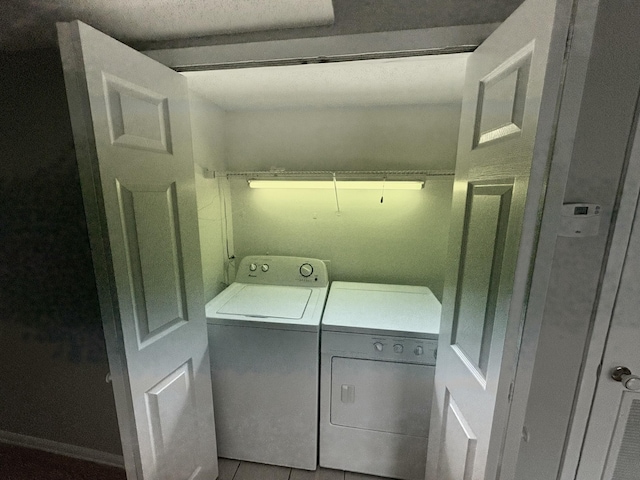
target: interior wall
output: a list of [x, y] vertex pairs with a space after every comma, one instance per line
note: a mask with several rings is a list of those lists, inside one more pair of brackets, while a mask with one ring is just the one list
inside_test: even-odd
[[[237, 258], [257, 254], [306, 256], [330, 261], [331, 280], [418, 285], [428, 286], [439, 299], [442, 295], [453, 180], [449, 177], [430, 177], [422, 191], [385, 191], [383, 204], [380, 191], [339, 191], [339, 214], [333, 190], [249, 190], [245, 177], [231, 177], [230, 184], [235, 252]], [[453, 103], [431, 105], [336, 108], [316, 108], [289, 110], [235, 111], [226, 112], [226, 163], [229, 171], [278, 170], [454, 170], [461, 103]]]
[[356, 190], [339, 191], [339, 214], [333, 190], [250, 190], [244, 177], [231, 177], [231, 187], [235, 251], [238, 258], [258, 254], [304, 256], [330, 261], [330, 280], [417, 285], [428, 286], [440, 300], [443, 286], [453, 181], [452, 177], [430, 177], [421, 191], [384, 191], [384, 203], [380, 203], [382, 191]]
[[225, 112], [209, 101], [190, 91], [190, 101], [193, 150], [195, 165], [196, 190], [204, 291], [205, 303], [224, 289], [225, 251], [224, 206], [222, 200], [220, 179], [211, 177], [210, 172], [226, 170], [224, 159], [225, 151]]
[[[589, 66], [564, 202], [595, 202], [602, 206], [600, 230], [597, 236], [582, 238], [558, 237], [555, 252], [543, 321], [525, 421], [527, 440], [521, 443], [516, 478], [520, 480], [535, 480], [543, 478], [558, 478], [578, 382], [580, 378], [583, 355], [589, 338], [593, 312], [596, 306], [601, 271], [606, 255], [610, 221], [615, 217], [616, 195], [626, 155], [627, 142], [631, 132], [640, 83], [640, 36], [636, 35], [640, 4], [631, 0], [601, 2]], [[595, 382], [598, 372], [583, 372]]]
[[0, 104], [2, 108], [0, 144], [0, 418], [0, 436], [5, 432], [63, 443], [120, 455], [121, 448], [111, 385], [104, 381], [109, 370], [95, 283], [59, 53], [52, 49], [0, 55]]
[[234, 111], [226, 113], [226, 165], [231, 171], [268, 170], [273, 167], [291, 170], [339, 170], [438, 169], [451, 170], [455, 169], [455, 162], [461, 103], [451, 103], [414, 106], [398, 106], [359, 108], [339, 108], [253, 111]]

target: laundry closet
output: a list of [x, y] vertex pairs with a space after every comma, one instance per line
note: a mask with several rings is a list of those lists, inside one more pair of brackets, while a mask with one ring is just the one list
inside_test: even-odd
[[[485, 449], [499, 443], [493, 430], [495, 412], [507, 411], [518, 350], [519, 309], [527, 304], [528, 271], [525, 266], [537, 242], [539, 213], [555, 124], [555, 115], [570, 12], [547, 0], [530, 0], [470, 54], [457, 54], [228, 70], [207, 81], [205, 71], [180, 74], [79, 22], [59, 25], [59, 37], [109, 358], [124, 445], [140, 445], [134, 452], [124, 448], [127, 473], [162, 470], [168, 479], [217, 475], [211, 379], [204, 303], [235, 281], [236, 261], [251, 254], [263, 257], [246, 265], [248, 272], [270, 272], [269, 255], [314, 258], [323, 263], [332, 282], [428, 286], [445, 307], [442, 318], [447, 330], [436, 328], [421, 333], [440, 337], [432, 422], [427, 469], [435, 479], [441, 467], [482, 473], [498, 459]], [[378, 353], [436, 358], [436, 346], [419, 343], [433, 336], [403, 344], [394, 338], [366, 340]], [[333, 181], [333, 189], [253, 190], [249, 180], [282, 178]], [[382, 185], [368, 190], [340, 189], [340, 181], [377, 179]], [[425, 183], [420, 190], [392, 191], [391, 181], [412, 179]], [[299, 281], [313, 281], [313, 262], [302, 262], [296, 269]], [[342, 403], [352, 400], [353, 389], [344, 384]], [[339, 314], [331, 325], [339, 335], [344, 321]], [[422, 470], [405, 478], [421, 478]], [[532, 14], [542, 21], [530, 24]]]
[[[185, 72], [191, 91], [194, 146], [205, 293], [208, 300], [233, 279], [237, 259], [256, 254], [306, 256], [327, 260], [332, 280], [428, 286], [441, 299], [443, 286], [450, 210], [465, 66], [468, 53], [404, 58], [207, 71]], [[404, 191], [380, 188], [371, 190], [251, 189], [247, 181], [253, 178], [296, 178], [331, 180], [333, 172], [339, 180], [353, 178], [372, 180], [412, 179], [425, 181], [422, 191]]]
[[[193, 120], [193, 141], [211, 146], [210, 159], [195, 158], [204, 282], [212, 290], [205, 294], [218, 453], [221, 457], [313, 470], [318, 466], [411, 480], [424, 477], [441, 305], [432, 292], [442, 295], [453, 179], [466, 54], [375, 60], [185, 73], [192, 93], [192, 112], [203, 112]], [[195, 124], [209, 116], [209, 131]], [[212, 301], [216, 289], [231, 285]], [[333, 283], [327, 301], [328, 279]], [[320, 326], [325, 300], [328, 304]]]

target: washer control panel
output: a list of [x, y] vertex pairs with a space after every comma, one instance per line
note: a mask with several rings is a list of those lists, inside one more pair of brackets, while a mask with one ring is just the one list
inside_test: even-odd
[[243, 258], [238, 267], [235, 281], [245, 283], [292, 286], [327, 287], [329, 283], [327, 267], [322, 260], [302, 257], [274, 256], [248, 256]]
[[382, 336], [354, 333], [332, 332], [323, 331], [321, 338], [321, 353], [335, 356], [392, 361], [397, 361], [430, 365], [435, 365], [437, 357], [437, 340], [390, 336]]

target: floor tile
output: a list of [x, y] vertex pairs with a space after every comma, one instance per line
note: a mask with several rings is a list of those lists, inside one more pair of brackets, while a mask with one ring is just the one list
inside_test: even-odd
[[245, 462], [241, 462], [239, 467], [233, 480], [288, 480], [291, 468], [276, 466]]
[[235, 474], [238, 469], [240, 462], [237, 460], [227, 459], [223, 458], [219, 458], [219, 475], [218, 480], [233, 480]]
[[373, 476], [357, 473], [349, 472], [345, 472], [345, 480], [390, 480], [387, 478]]
[[291, 470], [291, 474], [289, 480], [344, 480], [344, 472], [335, 470], [320, 468], [315, 471], [300, 470], [294, 469]]

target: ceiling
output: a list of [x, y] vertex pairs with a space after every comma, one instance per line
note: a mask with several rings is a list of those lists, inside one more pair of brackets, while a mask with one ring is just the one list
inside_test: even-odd
[[28, 39], [38, 45], [47, 34], [49, 27], [57, 21], [80, 19], [120, 40], [146, 41], [256, 31], [327, 25], [333, 24], [334, 14], [331, 0], [231, 0], [3, 0], [2, 15], [0, 22], [0, 39], [3, 45], [20, 46]]
[[280, 109], [362, 107], [405, 105], [456, 103], [461, 100], [465, 66], [469, 53], [349, 62], [187, 72], [182, 72], [188, 79], [190, 88], [226, 111]]
[[267, 40], [354, 34], [502, 22], [523, 0], [255, 0], [2, 0], [0, 11], [0, 50], [11, 51], [56, 46], [55, 22], [78, 19], [140, 50], [206, 45], [251, 42]]

